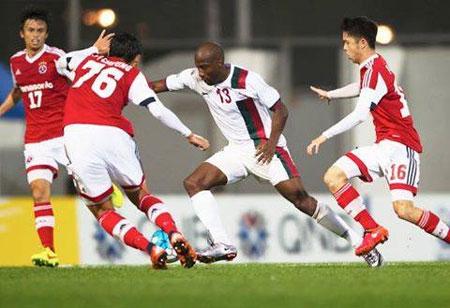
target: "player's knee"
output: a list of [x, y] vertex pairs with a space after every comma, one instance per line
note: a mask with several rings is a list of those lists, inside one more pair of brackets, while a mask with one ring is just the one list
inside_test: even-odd
[[325, 184], [326, 184], [330, 191], [334, 192], [341, 188], [348, 180], [345, 173], [338, 167], [336, 166], [331, 166], [326, 172], [324, 175], [323, 180]]
[[414, 206], [412, 202], [407, 200], [400, 200], [398, 201], [394, 201], [393, 204], [394, 210], [398, 217], [405, 220], [411, 221], [414, 215]]
[[33, 200], [36, 202], [46, 202], [50, 201], [50, 190], [49, 186], [41, 181], [35, 181], [30, 184]]
[[107, 211], [114, 211], [114, 209], [111, 202], [109, 201], [108, 201], [101, 204], [92, 205], [87, 207], [98, 221]]
[[184, 179], [183, 184], [185, 189], [190, 196], [192, 196], [201, 191], [207, 189], [207, 187], [206, 183], [202, 179], [193, 177], [186, 177], [188, 178]]

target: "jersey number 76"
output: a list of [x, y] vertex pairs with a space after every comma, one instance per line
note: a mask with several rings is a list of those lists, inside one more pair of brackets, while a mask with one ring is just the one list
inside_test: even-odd
[[83, 75], [73, 84], [72, 88], [78, 88], [85, 82], [93, 77], [93, 76], [98, 75], [92, 84], [91, 88], [99, 97], [103, 98], [107, 98], [112, 95], [117, 86], [117, 82], [123, 77], [124, 73], [120, 70], [114, 67], [110, 67], [103, 69], [106, 65], [92, 60], [90, 60], [83, 65], [82, 69], [87, 70], [87, 72]]

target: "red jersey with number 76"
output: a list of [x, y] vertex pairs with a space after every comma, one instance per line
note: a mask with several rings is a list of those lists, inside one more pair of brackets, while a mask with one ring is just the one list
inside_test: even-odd
[[88, 124], [112, 126], [118, 127], [132, 136], [134, 135], [134, 130], [131, 122], [122, 115], [123, 108], [128, 104], [130, 87], [140, 72], [137, 68], [133, 67], [126, 63], [121, 58], [111, 57], [106, 57], [99, 55], [89, 55], [75, 68], [75, 78], [68, 95], [65, 112], [64, 121], [64, 126], [72, 124]]
[[55, 66], [55, 61], [59, 59], [65, 53], [60, 49], [44, 45], [43, 49], [34, 56], [30, 57], [23, 51], [18, 52], [10, 58], [10, 66], [15, 86], [19, 88], [22, 93], [22, 100], [24, 105], [26, 125], [25, 136], [24, 135], [25, 143], [35, 143], [62, 136], [63, 134], [63, 117], [64, 107], [69, 86], [67, 79], [58, 73]]
[[414, 127], [413, 120], [411, 115], [402, 89], [397, 85], [395, 75], [389, 68], [383, 57], [379, 54], [375, 54], [369, 58], [360, 65], [360, 89], [367, 88], [374, 90], [374, 100], [370, 108], [376, 132], [376, 142], [386, 139], [401, 143], [411, 148], [420, 154], [423, 150], [418, 133]]

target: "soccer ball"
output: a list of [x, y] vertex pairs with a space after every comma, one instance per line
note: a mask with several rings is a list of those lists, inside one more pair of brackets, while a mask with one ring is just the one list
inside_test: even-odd
[[168, 263], [172, 263], [177, 261], [178, 259], [175, 251], [171, 245], [168, 236], [163, 230], [159, 229], [152, 234], [151, 238], [151, 242], [165, 250], [168, 256], [167, 261]]

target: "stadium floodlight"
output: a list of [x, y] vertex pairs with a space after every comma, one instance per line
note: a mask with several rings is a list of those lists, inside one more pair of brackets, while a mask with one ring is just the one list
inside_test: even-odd
[[107, 8], [109, 9], [102, 9], [98, 11], [98, 24], [102, 27], [108, 27], [112, 26], [115, 22], [116, 20], [116, 16], [115, 12], [111, 9]]
[[386, 45], [390, 43], [394, 40], [395, 35], [393, 30], [390, 26], [384, 25], [379, 25], [378, 28], [378, 32], [376, 37], [376, 41], [381, 44]]

